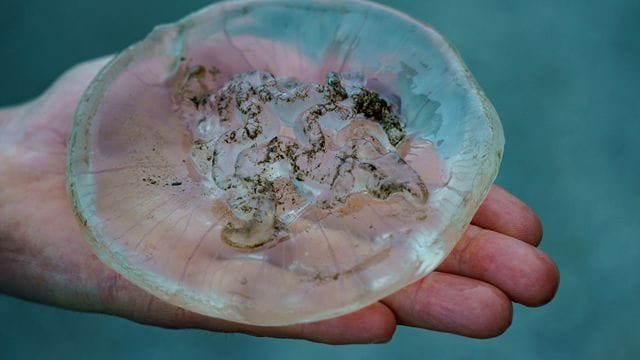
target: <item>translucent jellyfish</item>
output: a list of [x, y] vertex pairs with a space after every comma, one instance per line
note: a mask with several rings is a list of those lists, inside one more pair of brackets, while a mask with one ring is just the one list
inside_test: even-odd
[[498, 116], [455, 51], [437, 32], [405, 15], [376, 4], [357, 1], [290, 1], [238, 1], [213, 5], [172, 24], [157, 27], [145, 40], [125, 50], [106, 65], [84, 94], [76, 114], [69, 146], [68, 184], [74, 207], [87, 239], [102, 260], [137, 285], [167, 302], [207, 315], [248, 324], [281, 325], [330, 318], [362, 308], [428, 274], [448, 255], [486, 194], [497, 173], [504, 141]]

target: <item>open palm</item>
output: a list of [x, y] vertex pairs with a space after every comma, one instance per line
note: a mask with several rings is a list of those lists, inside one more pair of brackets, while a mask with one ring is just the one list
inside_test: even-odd
[[172, 328], [201, 328], [215, 331], [240, 332], [263, 336], [303, 338], [315, 341], [334, 343], [380, 342], [389, 340], [398, 324], [454, 333], [474, 337], [489, 337], [501, 334], [511, 323], [512, 302], [533, 306], [542, 305], [552, 299], [558, 284], [558, 273], [553, 261], [536, 247], [542, 236], [540, 223], [534, 213], [524, 204], [501, 188], [494, 186], [461, 241], [437, 271], [381, 301], [356, 312], [338, 318], [312, 323], [278, 327], [259, 327], [240, 324], [196, 314], [161, 301], [132, 284], [99, 261], [85, 242], [73, 215], [65, 184], [66, 144], [75, 108], [82, 91], [108, 59], [100, 59], [77, 66], [65, 74], [42, 96], [29, 103], [0, 111], [0, 292], [40, 302], [78, 310], [115, 314], [138, 322]]

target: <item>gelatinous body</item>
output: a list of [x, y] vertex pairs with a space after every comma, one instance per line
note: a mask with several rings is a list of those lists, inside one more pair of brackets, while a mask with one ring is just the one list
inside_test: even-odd
[[[457, 55], [434, 30], [379, 5], [354, 1], [239, 1], [211, 6], [172, 25], [159, 27], [142, 42], [123, 52], [105, 67], [86, 92], [76, 115], [69, 151], [69, 186], [76, 212], [96, 253], [109, 265], [140, 286], [164, 300], [204, 314], [250, 324], [273, 325], [317, 320], [359, 309], [424, 276], [442, 261], [458, 240], [497, 173], [503, 142], [499, 119]], [[315, 27], [307, 26], [309, 17], [314, 18]]]

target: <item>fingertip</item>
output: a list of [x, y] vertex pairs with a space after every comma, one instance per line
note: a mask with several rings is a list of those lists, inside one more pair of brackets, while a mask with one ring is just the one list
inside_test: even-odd
[[490, 284], [478, 281], [475, 281], [474, 285], [465, 295], [469, 297], [465, 305], [464, 313], [458, 317], [465, 320], [458, 323], [458, 329], [454, 332], [464, 336], [480, 339], [484, 339], [496, 337], [502, 334], [508, 329], [511, 324], [513, 315], [513, 306], [511, 301], [507, 295], [499, 289]]
[[393, 312], [385, 305], [379, 302], [370, 306], [375, 310], [366, 315], [368, 319], [364, 326], [361, 330], [365, 333], [368, 333], [372, 335], [368, 342], [375, 343], [385, 343], [391, 341], [396, 330], [397, 326], [397, 321]]
[[543, 235], [543, 227], [540, 219], [534, 211], [526, 204], [500, 186], [493, 185], [484, 201], [479, 208], [473, 219], [472, 223], [482, 228], [495, 231], [521, 240], [535, 246], [539, 244]]
[[550, 302], [554, 297], [559, 287], [560, 277], [559, 270], [556, 264], [548, 255], [541, 251], [536, 249], [536, 253], [537, 269], [534, 271], [529, 284], [530, 289], [528, 297], [522, 299], [519, 302], [526, 306], [535, 307], [541, 306]]
[[516, 206], [520, 208], [514, 212], [518, 216], [513, 216], [512, 221], [512, 236], [534, 246], [538, 246], [542, 240], [543, 236], [543, 226], [539, 217], [530, 207], [514, 197], [514, 198], [518, 203]]
[[378, 302], [369, 306], [367, 312], [358, 316], [361, 321], [358, 327], [357, 332], [361, 334], [367, 334], [357, 343], [385, 343], [391, 341], [398, 325], [394, 313], [385, 305]]
[[391, 340], [396, 329], [396, 320], [394, 314], [388, 307], [381, 303], [374, 303], [358, 311], [335, 318], [307, 324], [300, 325], [306, 328], [304, 332], [307, 336], [305, 338], [312, 341], [337, 345], [346, 344], [384, 343]]
[[501, 335], [510, 327], [513, 317], [513, 306], [511, 301], [507, 295], [494, 286], [489, 285], [477, 289], [477, 300], [478, 306], [472, 310], [471, 316], [475, 318], [474, 323], [477, 324], [466, 336], [480, 339], [484, 339], [496, 337]]

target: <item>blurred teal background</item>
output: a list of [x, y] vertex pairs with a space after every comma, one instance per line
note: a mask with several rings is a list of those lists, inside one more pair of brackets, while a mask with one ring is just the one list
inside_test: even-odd
[[[557, 260], [561, 273], [561, 287], [552, 303], [536, 310], [516, 305], [512, 327], [497, 339], [481, 340], [400, 327], [391, 342], [386, 345], [333, 347], [305, 342], [186, 330], [174, 331], [144, 326], [110, 316], [74, 312], [36, 304], [0, 295], [0, 359], [77, 358], [106, 359], [244, 358], [285, 359], [303, 355], [305, 359], [385, 359], [389, 358], [468, 359], [498, 358], [519, 359], [640, 359], [640, 149], [640, 1], [494, 0], [404, 1], [383, 2], [433, 25], [457, 47], [501, 116], [507, 141], [504, 162], [497, 182], [522, 198], [539, 213], [546, 228], [542, 248]], [[173, 21], [209, 3], [202, 0], [76, 1], [0, 0], [0, 106], [24, 101], [40, 94], [62, 71], [83, 60], [115, 52], [144, 37], [155, 24]]]

